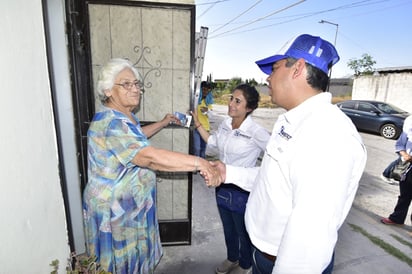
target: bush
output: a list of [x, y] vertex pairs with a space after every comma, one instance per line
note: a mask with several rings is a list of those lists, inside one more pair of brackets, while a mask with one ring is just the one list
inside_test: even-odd
[[[73, 252], [68, 260], [68, 263], [66, 269], [66, 274], [110, 274], [110, 272], [106, 272], [104, 269], [103, 271], [96, 261], [97, 258], [95, 256], [79, 255]], [[59, 264], [59, 260], [56, 259], [49, 265], [53, 267], [51, 274], [58, 274]]]

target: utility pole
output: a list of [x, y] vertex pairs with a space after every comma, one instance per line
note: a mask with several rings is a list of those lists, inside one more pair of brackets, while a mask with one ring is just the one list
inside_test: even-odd
[[338, 32], [339, 25], [337, 23], [329, 22], [331, 21], [322, 20], [318, 22], [322, 24], [325, 23], [330, 24], [336, 26], [336, 30], [334, 42], [334, 46], [336, 47], [337, 36]]
[[[320, 21], [319, 22], [319, 23], [324, 24], [324, 23], [334, 25], [336, 28], [334, 43], [335, 48], [336, 46], [337, 38], [339, 25], [337, 23], [329, 22], [331, 21], [322, 20]], [[332, 66], [329, 70], [329, 83], [327, 89], [328, 92], [329, 90], [330, 84], [332, 73]]]

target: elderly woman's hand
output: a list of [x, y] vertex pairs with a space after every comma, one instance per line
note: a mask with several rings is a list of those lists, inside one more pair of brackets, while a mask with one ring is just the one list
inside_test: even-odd
[[161, 122], [163, 125], [165, 127], [170, 124], [182, 125], [181, 124], [180, 120], [174, 115], [172, 114], [166, 114], [164, 118], [161, 121]]

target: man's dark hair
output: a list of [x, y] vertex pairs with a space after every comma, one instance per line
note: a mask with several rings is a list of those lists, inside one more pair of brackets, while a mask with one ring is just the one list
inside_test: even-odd
[[[329, 83], [329, 79], [328, 75], [321, 70], [307, 63], [304, 64], [306, 64], [307, 74], [307, 79], [306, 77], [307, 82], [312, 88], [323, 91], [326, 91]], [[287, 58], [286, 67], [291, 67], [297, 60], [298, 59], [292, 58]]]

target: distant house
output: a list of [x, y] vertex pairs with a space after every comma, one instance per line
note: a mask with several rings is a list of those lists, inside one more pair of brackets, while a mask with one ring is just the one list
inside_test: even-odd
[[334, 97], [339, 97], [351, 95], [352, 91], [353, 83], [353, 79], [351, 78], [335, 78], [331, 79], [329, 88], [329, 92], [331, 92]]
[[229, 83], [230, 79], [216, 79], [215, 78], [214, 83], [218, 84], [219, 83], [225, 84]]
[[358, 76], [354, 78], [352, 93], [352, 99], [365, 99], [381, 101], [393, 104], [411, 113], [412, 113], [412, 66], [407, 66], [405, 67], [392, 67], [377, 69], [373, 75], [368, 75]]

